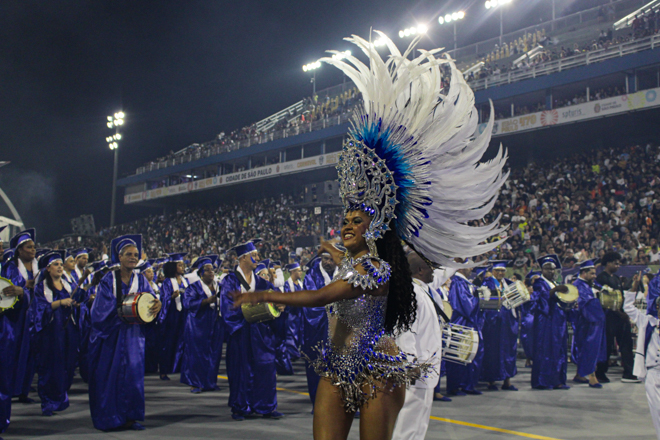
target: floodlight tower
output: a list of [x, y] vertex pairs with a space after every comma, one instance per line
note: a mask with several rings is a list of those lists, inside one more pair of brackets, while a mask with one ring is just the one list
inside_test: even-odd
[[500, 25], [500, 29], [499, 44], [501, 48], [503, 41], [503, 10], [502, 6], [508, 4], [512, 2], [512, 0], [486, 0], [485, 5], [486, 9], [491, 9], [498, 8], [500, 13], [499, 15]]
[[113, 128], [115, 133], [111, 136], [106, 137], [106, 140], [110, 149], [114, 151], [114, 162], [113, 177], [112, 190], [111, 213], [110, 225], [112, 228], [115, 224], [116, 204], [116, 188], [118, 169], [118, 143], [122, 138], [120, 131], [120, 127], [124, 125], [125, 115], [123, 111], [118, 111], [112, 116], [107, 116], [107, 127], [112, 130]]
[[457, 21], [464, 19], [465, 15], [465, 11], [458, 11], [453, 13], [438, 17], [438, 21], [440, 25], [449, 24], [453, 24], [454, 53], [457, 48]]

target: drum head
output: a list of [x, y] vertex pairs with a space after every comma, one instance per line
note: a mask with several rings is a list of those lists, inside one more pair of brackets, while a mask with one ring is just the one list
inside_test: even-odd
[[12, 307], [19, 299], [16, 297], [5, 296], [2, 292], [5, 288], [14, 285], [7, 279], [0, 276], [0, 309], [7, 309]]
[[447, 301], [443, 300], [443, 310], [444, 312], [450, 320], [452, 318], [453, 310], [449, 302], [450, 301]]
[[156, 315], [152, 314], [149, 310], [155, 302], [155, 297], [149, 293], [142, 293], [137, 303], [137, 310], [139, 318], [145, 323], [149, 323], [153, 321], [156, 317]]
[[272, 316], [275, 318], [279, 317], [281, 313], [274, 304], [270, 303], [267, 303], [268, 309]]
[[579, 293], [577, 288], [571, 284], [567, 284], [563, 286], [565, 286], [569, 291], [565, 292], [556, 291], [555, 293], [558, 298], [565, 303], [571, 303], [577, 301], [578, 297], [579, 297]]

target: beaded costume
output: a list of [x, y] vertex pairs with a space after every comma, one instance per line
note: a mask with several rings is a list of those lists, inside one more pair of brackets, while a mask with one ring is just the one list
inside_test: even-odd
[[[354, 82], [362, 95], [363, 102], [354, 113], [348, 141], [344, 145], [337, 165], [340, 194], [346, 211], [361, 210], [372, 218], [364, 237], [370, 252], [355, 260], [345, 256], [333, 281], [343, 280], [365, 291], [359, 297], [335, 302], [326, 306], [329, 322], [329, 341], [318, 346], [319, 357], [311, 362], [318, 374], [329, 378], [340, 391], [347, 411], [356, 411], [388, 383], [394, 386], [408, 385], [431, 369], [430, 360], [411, 359], [396, 346], [393, 336], [384, 331], [387, 296], [372, 296], [368, 292], [388, 282], [392, 268], [378, 256], [375, 242], [391, 229], [426, 260], [449, 267], [466, 267], [455, 262], [453, 258], [479, 255], [500, 245], [502, 240], [489, 240], [502, 232], [497, 220], [489, 225], [474, 227], [467, 222], [483, 218], [491, 209], [501, 186], [508, 176], [502, 171], [506, 158], [502, 150], [489, 162], [479, 163], [489, 144], [493, 125], [493, 112], [484, 130], [477, 135], [478, 117], [474, 107], [474, 95], [450, 58], [439, 59], [434, 56], [440, 49], [429, 51], [420, 50], [421, 55], [408, 59], [418, 39], [402, 54], [387, 36], [377, 32], [390, 51], [390, 57], [384, 62], [373, 43], [356, 36], [346, 39], [358, 46], [369, 58], [370, 66], [365, 65], [352, 55], [321, 59], [339, 68]], [[451, 72], [450, 87], [442, 88], [443, 66]], [[367, 273], [362, 275], [354, 268], [361, 264]]]

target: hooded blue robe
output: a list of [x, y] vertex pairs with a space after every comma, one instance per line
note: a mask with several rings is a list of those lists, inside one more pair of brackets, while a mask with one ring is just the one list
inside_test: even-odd
[[[38, 355], [36, 359], [36, 368], [38, 375], [38, 391], [41, 401], [42, 412], [64, 411], [70, 405], [67, 392], [71, 385], [73, 374], [77, 365], [79, 337], [78, 330], [73, 317], [74, 308], [61, 306], [55, 310], [52, 309], [52, 302], [69, 298], [76, 288], [75, 284], [71, 287], [72, 293], [68, 292], [64, 286], [61, 290], [47, 288], [46, 281], [42, 280], [35, 286], [34, 299], [31, 305], [33, 342], [35, 351]], [[46, 291], [50, 291], [51, 298], [46, 297]]]
[[[275, 360], [277, 348], [284, 337], [286, 321], [280, 318], [255, 324], [248, 323], [244, 318], [241, 308], [234, 309], [231, 292], [241, 292], [241, 285], [235, 273], [231, 272], [223, 280], [221, 286], [221, 309], [227, 328], [228, 336], [226, 360], [230, 391], [228, 402], [233, 414], [246, 415], [251, 413], [270, 414], [277, 409], [276, 374]], [[254, 291], [276, 290], [271, 283], [252, 273], [255, 284]]]
[[574, 333], [572, 351], [572, 358], [577, 367], [577, 375], [583, 377], [595, 372], [597, 363], [607, 361], [606, 316], [600, 302], [587, 282], [579, 278], [572, 284], [578, 288], [579, 295], [578, 304], [578, 310], [573, 312], [574, 317], [573, 322]]
[[[0, 433], [4, 432], [9, 424], [11, 412], [11, 400], [14, 395], [22, 394], [26, 380], [26, 371], [31, 382], [33, 375], [28, 370], [34, 371], [34, 364], [29, 362], [30, 344], [30, 334], [29, 329], [30, 323], [29, 308], [34, 296], [30, 289], [25, 288], [26, 281], [20, 273], [15, 259], [3, 264], [0, 272], [1, 276], [8, 279], [15, 285], [23, 287], [24, 295], [13, 308], [0, 316]], [[32, 272], [28, 270], [28, 279], [32, 279]], [[26, 390], [29, 391], [29, 383]]]
[[[510, 309], [503, 306], [498, 310], [484, 310], [479, 313], [483, 315], [484, 324], [482, 329], [484, 350], [483, 361], [480, 376], [481, 381], [489, 382], [502, 381], [517, 374], [516, 362], [519, 325], [517, 318]], [[494, 277], [487, 277], [482, 284], [493, 291], [497, 290], [504, 291], [504, 286]], [[505, 279], [505, 284], [511, 284], [511, 280]]]
[[[303, 353], [310, 359], [314, 359], [319, 354], [313, 349], [321, 343], [328, 340], [328, 319], [325, 307], [306, 307], [301, 309], [301, 348]], [[322, 268], [319, 260], [313, 265], [306, 274], [303, 283], [303, 290], [318, 290], [326, 286], [326, 282], [321, 272]], [[315, 403], [316, 393], [320, 378], [312, 366], [306, 360], [306, 373], [309, 395], [313, 406]], [[332, 278], [333, 274], [327, 274]]]
[[[186, 319], [184, 331], [184, 350], [181, 369], [181, 382], [205, 391], [217, 389], [217, 381], [224, 337], [224, 322], [217, 304], [207, 305], [202, 305], [202, 301], [208, 298], [201, 281], [198, 277], [184, 292], [182, 296], [182, 304], [186, 314]], [[219, 286], [214, 282], [214, 290], [210, 293], [220, 295]]]
[[458, 364], [450, 362], [446, 363], [447, 379], [447, 392], [454, 393], [461, 389], [464, 391], [474, 391], [479, 379], [479, 375], [484, 352], [482, 331], [479, 327], [480, 322], [479, 313], [479, 300], [474, 293], [475, 287], [471, 282], [461, 275], [457, 274], [452, 277], [451, 285], [448, 295], [450, 304], [453, 310], [452, 316], [450, 322], [475, 329], [479, 332], [479, 344], [477, 354], [472, 363], [465, 365]]
[[[160, 299], [163, 305], [158, 320], [158, 326], [160, 330], [160, 352], [159, 361], [160, 375], [180, 372], [181, 363], [181, 359], [183, 352], [183, 338], [184, 326], [186, 321], [184, 310], [179, 311], [176, 305], [176, 299], [171, 297], [175, 290], [180, 290], [180, 294], [184, 293], [185, 288], [173, 289], [171, 279], [167, 278], [163, 281], [160, 293]], [[182, 277], [182, 285], [187, 281]]]
[[532, 356], [533, 360], [531, 382], [533, 388], [547, 389], [566, 385], [567, 365], [567, 315], [564, 310], [559, 307], [555, 298], [550, 296], [551, 286], [544, 277], [539, 277], [534, 283], [530, 302], [531, 306], [530, 310], [534, 318], [532, 333]]
[[[142, 325], [124, 323], [118, 316], [116, 308], [117, 300], [113, 292], [114, 272], [109, 272], [103, 278], [96, 291], [97, 295], [91, 310], [91, 331], [89, 343], [89, 399], [91, 416], [95, 427], [101, 431], [120, 427], [131, 420], [144, 420], [145, 405], [144, 388], [145, 341]], [[137, 292], [153, 293], [147, 279], [141, 274], [133, 273], [128, 285], [121, 282], [121, 289], [124, 296], [128, 294], [135, 277], [137, 277]]]

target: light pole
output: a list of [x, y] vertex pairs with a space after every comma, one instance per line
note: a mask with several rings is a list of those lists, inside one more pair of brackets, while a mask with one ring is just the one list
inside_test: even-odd
[[501, 6], [511, 3], [512, 0], [487, 0], [485, 3], [486, 10], [487, 9], [499, 8], [500, 31], [499, 42], [499, 46], [502, 46], [503, 40], [503, 10]]
[[110, 129], [114, 129], [115, 133], [111, 136], [106, 137], [106, 140], [110, 149], [114, 151], [114, 162], [113, 177], [112, 190], [111, 213], [110, 225], [112, 228], [115, 224], [116, 202], [116, 186], [118, 170], [118, 142], [123, 138], [118, 128], [124, 124], [125, 116], [124, 111], [120, 111], [111, 116], [107, 116], [107, 127]]
[[[313, 96], [317, 95], [316, 94], [316, 70], [321, 67], [321, 63], [318, 59], [317, 61], [303, 65], [302, 68], [304, 72], [312, 72], [313, 76], [311, 81], [313, 85]], [[341, 60], [351, 55], [350, 49], [345, 51], [336, 53], [332, 55], [333, 59]]]
[[[454, 50], [456, 53], [457, 45], [457, 22], [465, 17], [464, 11], [460, 11], [449, 14], [447, 14], [443, 17], [441, 15], [438, 19], [439, 24], [441, 25], [453, 23]], [[454, 56], [455, 58], [455, 53]]]
[[419, 26], [415, 26], [402, 30], [399, 31], [399, 37], [403, 39], [404, 38], [417, 35], [420, 34], [425, 34], [428, 30], [427, 26], [423, 25], [417, 25]]

